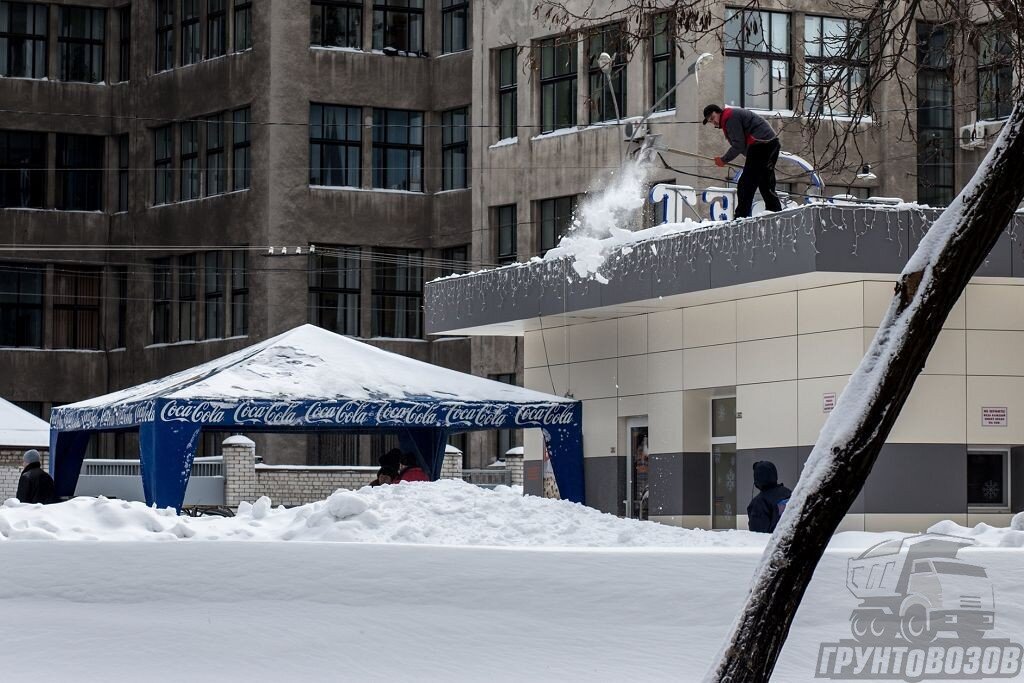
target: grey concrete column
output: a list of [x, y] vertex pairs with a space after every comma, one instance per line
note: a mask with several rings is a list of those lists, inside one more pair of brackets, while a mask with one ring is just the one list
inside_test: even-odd
[[225, 506], [237, 507], [241, 501], [250, 501], [255, 500], [258, 494], [255, 470], [255, 443], [250, 439], [241, 435], [235, 435], [224, 440], [222, 446]]
[[462, 470], [462, 453], [446, 453], [443, 461], [440, 478], [445, 479], [463, 479]]
[[523, 486], [524, 482], [524, 456], [521, 454], [513, 454], [507, 453], [505, 456], [505, 466], [510, 475], [510, 486]]

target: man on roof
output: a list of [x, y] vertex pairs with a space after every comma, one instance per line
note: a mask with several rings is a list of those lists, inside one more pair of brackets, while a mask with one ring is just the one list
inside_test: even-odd
[[716, 165], [722, 168], [742, 153], [745, 157], [745, 163], [737, 185], [737, 204], [734, 214], [736, 218], [750, 217], [755, 190], [760, 190], [766, 208], [773, 212], [782, 210], [781, 202], [776, 192], [775, 168], [781, 149], [777, 134], [762, 117], [746, 109], [735, 107], [722, 108], [715, 104], [709, 104], [704, 109], [703, 125], [710, 122], [717, 128], [722, 130], [730, 146], [723, 155], [715, 158]]

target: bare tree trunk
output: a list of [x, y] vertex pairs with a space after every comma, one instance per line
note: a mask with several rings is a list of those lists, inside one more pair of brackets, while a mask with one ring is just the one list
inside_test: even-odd
[[833, 533], [861, 489], [928, 356], [949, 312], [1010, 221], [1024, 194], [1024, 137], [1024, 103], [1018, 101], [1001, 135], [973, 179], [933, 225], [900, 277], [893, 302], [868, 352], [822, 430], [782, 520], [767, 547], [744, 608], [733, 627], [732, 635], [707, 679], [724, 683], [752, 683], [769, 679], [811, 577]]

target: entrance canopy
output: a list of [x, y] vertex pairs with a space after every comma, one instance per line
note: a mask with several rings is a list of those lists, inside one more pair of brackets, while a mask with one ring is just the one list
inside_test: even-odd
[[446, 369], [373, 347], [312, 325], [303, 325], [283, 334], [186, 371], [117, 392], [53, 409], [51, 417], [51, 468], [59, 495], [73, 495], [89, 436], [96, 432], [138, 430], [143, 486], [148, 505], [181, 507], [198, 439], [203, 427], [239, 431], [283, 431], [302, 432], [336, 430], [397, 432], [403, 449], [415, 453], [433, 480], [439, 476], [449, 433], [496, 429], [542, 428], [562, 498], [583, 503], [581, 407], [579, 402]]

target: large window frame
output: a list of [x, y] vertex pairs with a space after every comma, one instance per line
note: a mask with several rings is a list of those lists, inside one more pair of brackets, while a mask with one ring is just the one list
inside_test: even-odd
[[0, 208], [41, 208], [45, 206], [47, 190], [47, 134], [42, 132], [9, 130], [0, 130]]
[[154, 153], [154, 206], [168, 204], [174, 202], [173, 153], [173, 125], [168, 125], [153, 129]]
[[[627, 65], [628, 59], [625, 28], [620, 22], [592, 28], [586, 40], [588, 64], [589, 97], [588, 104], [590, 123], [614, 121], [626, 112], [627, 76]], [[606, 51], [612, 58], [611, 72], [607, 79], [599, 64], [599, 56]], [[611, 92], [609, 92], [609, 77], [611, 82]], [[614, 99], [608, 95], [614, 92]]]
[[967, 481], [967, 503], [969, 511], [983, 512], [1009, 511], [1011, 502], [1010, 493], [1011, 484], [1010, 453], [1008, 449], [998, 448], [970, 447], [967, 453], [966, 477]]
[[102, 271], [98, 268], [62, 266], [55, 268], [54, 275], [53, 300], [53, 349], [101, 349], [101, 309]]
[[493, 211], [496, 245], [496, 262], [500, 265], [507, 265], [517, 261], [517, 205], [510, 204], [495, 207]]
[[558, 245], [559, 241], [567, 234], [572, 224], [572, 220], [577, 204], [576, 194], [540, 200], [536, 202], [538, 237], [538, 247], [541, 255]]
[[80, 211], [101, 211], [104, 204], [103, 200], [106, 139], [102, 136], [57, 133], [56, 138], [56, 206], [57, 210]]
[[204, 339], [219, 339], [224, 337], [226, 328], [225, 307], [225, 281], [224, 252], [218, 250], [204, 252], [203, 292], [204, 320]]
[[175, 68], [175, 0], [156, 0], [155, 17], [155, 74]]
[[244, 107], [232, 111], [232, 191], [250, 189], [252, 177], [251, 168], [251, 107]]
[[128, 298], [128, 288], [129, 275], [128, 266], [124, 265], [116, 265], [112, 267], [112, 273], [115, 285], [117, 301], [116, 334], [116, 346], [113, 348], [126, 348], [127, 342], [127, 320]]
[[227, 55], [227, 42], [228, 38], [227, 25], [227, 0], [207, 0], [206, 33], [206, 49], [205, 53], [207, 60]]
[[243, 249], [239, 249], [232, 252], [231, 263], [231, 336], [247, 336], [249, 329], [249, 298], [248, 253]]
[[468, 0], [441, 0], [442, 24], [442, 54], [447, 54], [459, 52], [469, 49], [469, 22], [470, 4]]
[[373, 109], [372, 148], [373, 152], [372, 177], [373, 188], [424, 192], [423, 171], [423, 126], [424, 112], [392, 109]]
[[541, 133], [547, 133], [559, 129], [577, 126], [577, 99], [578, 87], [577, 44], [574, 37], [561, 36], [536, 42], [536, 48], [540, 64], [539, 99]]
[[676, 83], [675, 26], [672, 12], [662, 12], [652, 16], [651, 59], [651, 87], [652, 99], [650, 104], [656, 112], [674, 110], [676, 106], [676, 92], [672, 89]]
[[309, 319], [315, 325], [343, 335], [361, 337], [361, 303], [362, 261], [360, 247], [336, 247], [329, 248], [330, 254], [322, 250], [309, 254]]
[[956, 132], [954, 124], [953, 82], [950, 63], [946, 52], [948, 36], [943, 26], [917, 22], [917, 106], [918, 144], [917, 167], [918, 176], [917, 191], [919, 202], [935, 206], [946, 206], [955, 195]]
[[115, 136], [115, 141], [117, 156], [117, 208], [116, 212], [127, 212], [129, 207], [130, 160], [129, 141], [129, 134], [126, 133]]
[[199, 280], [197, 258], [196, 254], [177, 256], [177, 294], [178, 324], [177, 341], [189, 341], [196, 340], [198, 304], [198, 284]]
[[200, 0], [180, 0], [179, 13], [181, 43], [180, 66], [186, 66], [200, 62], [202, 58], [202, 43], [200, 7]]
[[100, 8], [73, 6], [60, 6], [59, 11], [58, 45], [59, 59], [59, 79], [63, 81], [76, 82], [99, 83], [105, 81], [106, 8]]
[[311, 45], [316, 47], [362, 49], [363, 45], [362, 31], [363, 23], [363, 0], [311, 0], [311, 30], [310, 37]]
[[360, 187], [361, 181], [362, 110], [358, 107], [312, 103], [310, 107], [309, 139], [309, 184], [313, 186], [346, 187]]
[[373, 50], [393, 49], [408, 55], [424, 55], [424, 0], [374, 0], [373, 9]]
[[1013, 108], [1013, 38], [1005, 26], [993, 25], [979, 27], [977, 50], [977, 82], [976, 86], [977, 108], [977, 119], [982, 120], [996, 120], [1008, 118]]
[[418, 249], [392, 248], [374, 248], [371, 312], [372, 316], [371, 337], [422, 339], [423, 277], [423, 251]]
[[185, 121], [179, 125], [179, 146], [180, 188], [179, 192], [181, 201], [186, 201], [198, 199], [202, 196], [202, 177], [199, 162], [200, 141], [199, 136], [199, 125], [197, 121]]
[[517, 48], [513, 46], [497, 49], [496, 54], [497, 108], [499, 120], [498, 139], [509, 139], [517, 136]]
[[203, 166], [205, 171], [204, 194], [208, 197], [224, 194], [227, 190], [226, 135], [226, 112], [220, 112], [207, 116], [204, 120], [205, 127], [204, 158]]
[[172, 307], [174, 302], [173, 279], [173, 266], [170, 256], [151, 261], [152, 307], [151, 338], [153, 344], [164, 344], [172, 342]]
[[[726, 60], [725, 84], [725, 104], [759, 110], [781, 110], [790, 108], [792, 100], [792, 14], [785, 12], [731, 9], [726, 10], [725, 36], [724, 41]], [[766, 88], [752, 85], [757, 79], [766, 84]]]
[[48, 55], [48, 6], [44, 4], [0, 1], [0, 35], [0, 76], [24, 78], [42, 79], [47, 77]]
[[234, 0], [233, 13], [233, 35], [234, 41], [233, 52], [243, 52], [253, 47], [253, 28], [252, 15], [253, 5], [252, 0]]
[[463, 107], [442, 112], [442, 190], [463, 189], [469, 187], [469, 107]]
[[[860, 109], [859, 99], [864, 90], [867, 76], [868, 60], [868, 45], [862, 21], [852, 19], [808, 14], [805, 18], [804, 41], [804, 110], [809, 113], [819, 113], [824, 116], [847, 116]], [[859, 39], [857, 46], [853, 46], [852, 41]], [[829, 91], [822, 90], [824, 85]]]
[[130, 80], [131, 60], [131, 15], [132, 5], [128, 4], [116, 8], [119, 29], [118, 44], [118, 82], [126, 82]]
[[45, 267], [34, 265], [5, 262], [0, 262], [0, 347], [17, 348], [43, 348], [45, 280]]

